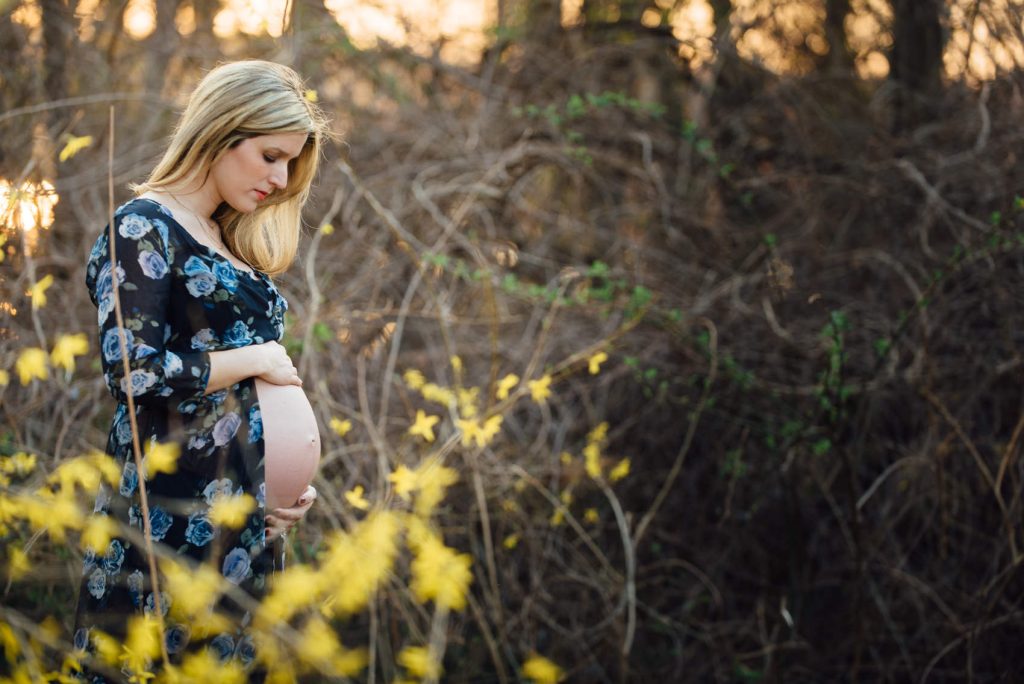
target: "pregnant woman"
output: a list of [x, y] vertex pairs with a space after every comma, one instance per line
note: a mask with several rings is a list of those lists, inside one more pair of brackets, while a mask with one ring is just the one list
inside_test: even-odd
[[[267, 544], [300, 520], [316, 498], [311, 482], [320, 456], [318, 425], [292, 361], [280, 343], [287, 304], [270, 277], [285, 272], [296, 254], [302, 207], [308, 196], [327, 129], [324, 114], [304, 96], [305, 87], [292, 69], [268, 62], [248, 61], [225, 64], [208, 73], [193, 93], [165, 153], [145, 183], [134, 188], [138, 196], [115, 210], [111, 245], [110, 226], [99, 236], [88, 258], [86, 282], [97, 309], [102, 366], [109, 390], [118, 402], [106, 447], [123, 468], [118, 488], [100, 491], [95, 511], [139, 530], [114, 538], [106, 548], [86, 550], [75, 632], [75, 648], [93, 650], [98, 631], [121, 637], [131, 615], [152, 611], [155, 605], [144, 543], [138, 541], [143, 526], [139, 488], [146, 487], [151, 538], [169, 553], [211, 565], [231, 583], [258, 599], [275, 564]], [[255, 654], [244, 609], [224, 599], [221, 608], [239, 619], [230, 630], [201, 637], [187, 624], [175, 624], [171, 612], [165, 624], [165, 644], [171, 657], [208, 642], [220, 656], [250, 667]], [[142, 450], [154, 442], [178, 444], [180, 452], [175, 471], [140, 475], [134, 461], [127, 394], [131, 393]], [[249, 493], [259, 504], [238, 530], [213, 525], [208, 512], [219, 498]], [[164, 613], [175, 598], [162, 590], [159, 599]], [[129, 373], [123, 371], [122, 342], [127, 350]], [[115, 311], [115, 291], [119, 300], [123, 328]]]

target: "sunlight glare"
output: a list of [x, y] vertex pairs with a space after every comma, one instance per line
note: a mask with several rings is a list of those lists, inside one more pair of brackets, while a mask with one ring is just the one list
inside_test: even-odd
[[156, 9], [154, 0], [130, 0], [124, 13], [123, 22], [125, 32], [135, 40], [143, 40], [153, 33], [156, 27]]
[[281, 37], [288, 0], [229, 0], [222, 4], [222, 9], [214, 16], [214, 32], [218, 37], [225, 38], [240, 34], [253, 35], [269, 35], [273, 37]]
[[15, 188], [8, 180], [0, 178], [0, 223], [9, 231], [23, 231], [30, 254], [38, 239], [38, 229], [48, 229], [54, 221], [54, 207], [60, 199], [53, 184], [45, 179], [40, 183], [26, 182]]

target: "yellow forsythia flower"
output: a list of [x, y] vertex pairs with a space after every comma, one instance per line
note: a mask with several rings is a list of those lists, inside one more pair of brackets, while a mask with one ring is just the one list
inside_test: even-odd
[[87, 338], [84, 333], [76, 333], [78, 334], [64, 335], [59, 337], [51, 352], [50, 359], [54, 366], [63, 366], [67, 372], [73, 372], [75, 364], [74, 360], [76, 356], [84, 355], [88, 352], [89, 346]]
[[31, 569], [31, 564], [25, 551], [19, 548], [13, 546], [9, 549], [8, 566], [8, 572], [10, 579], [17, 581], [26, 575]]
[[404, 499], [409, 500], [409, 494], [417, 488], [417, 474], [404, 465], [400, 465], [397, 469], [388, 476], [388, 480], [395, 485], [395, 492]]
[[453, 469], [441, 465], [437, 458], [425, 460], [416, 470], [417, 485], [419, 489], [415, 509], [416, 514], [424, 518], [429, 517], [437, 505], [444, 497], [447, 488], [458, 481], [458, 473]]
[[463, 368], [463, 364], [461, 359], [458, 355], [454, 355], [449, 359], [455, 373], [460, 374]]
[[565, 515], [565, 509], [559, 506], [553, 513], [549, 520], [550, 525], [556, 527], [561, 525], [564, 523]]
[[363, 497], [364, 489], [362, 485], [356, 485], [351, 491], [345, 492], [344, 496], [349, 504], [354, 508], [361, 510], [367, 510], [371, 504]]
[[47, 274], [31, 287], [28, 294], [31, 298], [32, 308], [37, 309], [42, 308], [47, 302], [46, 291], [53, 283], [54, 279], [52, 274]]
[[195, 616], [208, 610], [218, 599], [223, 587], [224, 579], [220, 573], [207, 564], [201, 564], [191, 567], [169, 558], [161, 562], [161, 569], [166, 582], [167, 590], [175, 599], [171, 609], [173, 614], [189, 621]]
[[160, 443], [151, 441], [147, 447], [143, 464], [143, 468], [148, 478], [160, 473], [174, 473], [177, 468], [177, 462], [180, 452], [180, 445], [175, 442]]
[[613, 483], [625, 478], [629, 474], [631, 462], [629, 458], [625, 458], [616, 465], [609, 473], [609, 481]]
[[560, 462], [564, 465], [570, 465], [573, 459], [572, 455], [568, 451], [563, 451], [560, 455]]
[[441, 419], [437, 416], [432, 415], [428, 416], [423, 410], [417, 410], [416, 417], [413, 425], [409, 428], [408, 433], [415, 436], [421, 436], [426, 442], [432, 442], [436, 439], [432, 428]]
[[602, 475], [600, 460], [600, 449], [596, 443], [590, 443], [584, 448], [583, 453], [585, 460], [585, 470], [589, 476], [596, 479]]
[[590, 374], [595, 375], [600, 371], [600, 365], [608, 359], [608, 354], [602, 351], [591, 356], [588, 361], [588, 369]]
[[433, 533], [426, 533], [417, 540], [416, 554], [411, 566], [413, 578], [410, 586], [415, 597], [422, 603], [433, 600], [438, 608], [447, 608], [460, 612], [465, 606], [468, 587], [472, 580], [471, 564], [473, 559], [467, 554], [461, 554], [448, 547]]
[[414, 390], [418, 390], [422, 388], [426, 382], [424, 375], [418, 370], [414, 369], [410, 369], [403, 374], [403, 378], [409, 387]]
[[333, 225], [329, 223], [324, 223], [320, 228], [321, 233], [325, 235], [329, 235], [333, 234], [334, 230], [335, 230]]
[[352, 423], [349, 419], [341, 420], [336, 417], [332, 417], [329, 423], [330, 428], [340, 437], [344, 437], [352, 428]]
[[59, 155], [60, 162], [65, 162], [82, 150], [90, 146], [93, 142], [92, 136], [78, 136], [70, 135], [67, 142]]
[[560, 494], [559, 498], [563, 504], [567, 506], [571, 505], [574, 500], [574, 495], [570, 489], [566, 489]]
[[257, 505], [255, 498], [247, 494], [243, 494], [239, 496], [223, 496], [214, 501], [208, 515], [210, 522], [216, 525], [222, 525], [233, 529], [237, 529], [245, 524], [249, 515], [256, 509]]
[[533, 400], [538, 403], [544, 403], [551, 394], [550, 387], [552, 380], [551, 375], [545, 375], [537, 380], [532, 380], [527, 383]]
[[460, 414], [468, 418], [476, 417], [478, 411], [477, 406], [477, 400], [479, 392], [478, 386], [466, 389], [459, 388], [457, 391], [457, 399]]
[[106, 515], [95, 514], [90, 518], [82, 532], [81, 539], [82, 546], [87, 548], [91, 547], [95, 552], [100, 553], [104, 552], [107, 548], [110, 542], [111, 538], [115, 535], [117, 528], [116, 524]]
[[113, 637], [99, 630], [94, 629], [89, 632], [97, 653], [102, 661], [108, 665], [113, 666], [117, 664], [120, 658], [121, 650], [121, 644]]
[[588, 442], [601, 442], [606, 438], [609, 425], [606, 421], [602, 421], [588, 434], [587, 438]]
[[563, 670], [559, 666], [547, 659], [536, 654], [532, 654], [522, 666], [522, 675], [536, 684], [557, 684], [564, 676]]
[[599, 514], [595, 508], [588, 508], [584, 513], [584, 521], [591, 524], [598, 522], [599, 518]]
[[318, 101], [318, 94], [316, 90], [312, 89], [307, 89], [304, 93], [305, 99], [310, 102], [315, 103]]
[[433, 383], [426, 383], [421, 388], [421, 395], [428, 401], [432, 401], [445, 406], [449, 406], [456, 401], [456, 397], [455, 393], [448, 389], [437, 385]]
[[507, 398], [512, 388], [518, 383], [520, 378], [515, 374], [508, 374], [499, 381], [496, 391], [496, 396], [499, 400], [503, 400]]
[[10, 378], [9, 373], [7, 370], [0, 369], [0, 386], [8, 386]]
[[9, 463], [10, 471], [14, 474], [22, 477], [29, 474], [35, 469], [37, 462], [37, 458], [35, 454], [30, 454], [26, 452], [15, 452], [6, 463]]
[[185, 658], [181, 666], [178, 682], [193, 684], [243, 684], [249, 680], [240, 664], [232, 661], [223, 662], [208, 649], [190, 654]]
[[34, 377], [44, 381], [48, 377], [47, 356], [45, 351], [37, 347], [30, 347], [25, 349], [20, 353], [15, 365], [16, 372], [18, 373], [20, 381], [23, 386], [28, 384]]
[[514, 533], [505, 537], [503, 541], [503, 545], [506, 549], [510, 550], [515, 549], [521, 539], [518, 533]]
[[422, 646], [407, 646], [398, 654], [398, 662], [412, 675], [422, 678], [438, 678], [443, 671], [440, 663], [430, 657], [429, 648]]

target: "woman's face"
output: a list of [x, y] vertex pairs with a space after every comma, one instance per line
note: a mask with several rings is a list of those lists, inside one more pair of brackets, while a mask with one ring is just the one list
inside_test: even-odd
[[299, 155], [307, 139], [307, 133], [293, 132], [257, 136], [245, 139], [229, 150], [211, 166], [210, 181], [219, 198], [238, 211], [244, 213], [254, 211], [262, 200], [273, 191], [285, 188], [288, 182], [288, 162]]

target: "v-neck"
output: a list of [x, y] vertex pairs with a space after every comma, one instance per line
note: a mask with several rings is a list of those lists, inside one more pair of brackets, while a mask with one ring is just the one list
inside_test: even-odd
[[170, 208], [158, 201], [148, 197], [138, 197], [134, 200], [141, 200], [149, 202], [155, 205], [160, 209], [162, 214], [168, 218], [184, 234], [185, 238], [195, 246], [204, 250], [210, 255], [223, 261], [229, 265], [234, 271], [246, 275], [248, 279], [254, 282], [264, 282], [266, 277], [263, 273], [254, 269], [251, 271], [239, 268], [226, 257], [218, 251], [199, 241], [175, 218]]

